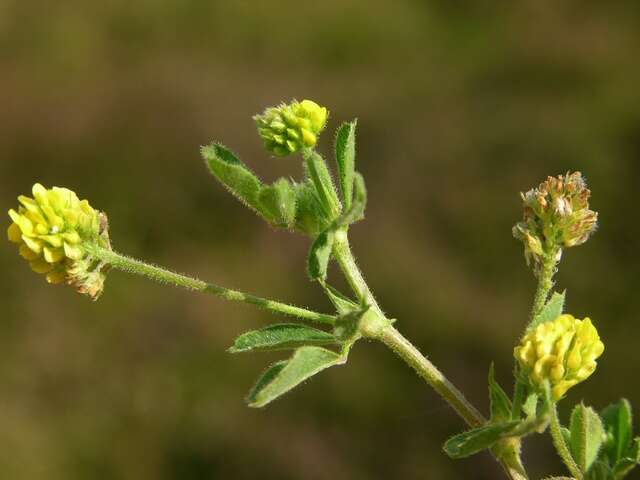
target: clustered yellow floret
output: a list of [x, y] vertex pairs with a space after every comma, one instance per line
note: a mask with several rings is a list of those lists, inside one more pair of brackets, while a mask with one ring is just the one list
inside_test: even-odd
[[[92, 207], [87, 200], [80, 200], [74, 192], [65, 188], [55, 187], [47, 189], [37, 182], [32, 188], [33, 198], [22, 195], [18, 197], [20, 204], [18, 210], [11, 209], [8, 213], [12, 221], [8, 229], [8, 239], [19, 245], [19, 254], [27, 260], [34, 271], [46, 275], [46, 279], [49, 283], [56, 284], [65, 282], [76, 285], [83, 293], [90, 293], [82, 290], [87, 285], [79, 285], [86, 279], [87, 269], [95, 267], [86, 258], [86, 246], [90, 244], [108, 244], [106, 233], [106, 217]], [[92, 288], [91, 296], [97, 295], [101, 289], [101, 284], [99, 289]]]
[[310, 100], [305, 100], [298, 102], [294, 100], [289, 104], [282, 104], [276, 107], [268, 107], [263, 114], [254, 116], [258, 129], [267, 150], [277, 156], [284, 156], [292, 154], [304, 148], [316, 146], [318, 134], [324, 129], [328, 115], [327, 109]]
[[558, 400], [564, 396], [568, 389], [589, 377], [595, 370], [597, 365], [596, 360], [604, 351], [604, 345], [601, 340], [596, 329], [588, 317], [583, 320], [575, 319], [572, 315], [564, 314], [559, 316], [553, 321], [542, 323], [525, 335], [520, 344], [514, 351], [515, 357], [520, 366], [522, 374], [526, 376], [534, 387], [542, 388], [546, 381], [550, 383], [553, 399]]

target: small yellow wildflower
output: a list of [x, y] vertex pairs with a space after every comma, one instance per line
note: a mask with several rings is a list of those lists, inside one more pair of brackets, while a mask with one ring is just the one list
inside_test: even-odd
[[286, 156], [306, 148], [314, 147], [317, 142], [317, 136], [324, 128], [328, 115], [327, 109], [310, 100], [305, 100], [298, 102], [294, 100], [289, 104], [282, 104], [277, 107], [268, 107], [263, 114], [254, 116], [259, 132], [267, 150], [277, 156]]
[[[65, 188], [54, 187], [49, 190], [37, 182], [32, 188], [33, 198], [22, 195], [17, 198], [21, 204], [17, 210], [11, 209], [8, 213], [12, 221], [7, 232], [9, 241], [18, 244], [20, 255], [27, 260], [34, 271], [45, 275], [48, 282], [54, 284], [66, 282], [77, 287], [79, 291], [95, 298], [101, 293], [103, 280], [98, 267], [87, 257], [86, 246], [92, 244], [109, 247], [106, 229], [106, 216], [92, 208], [87, 200], [80, 200], [74, 192]], [[86, 283], [88, 278], [92, 279], [90, 284]]]
[[519, 345], [514, 351], [514, 355], [521, 368], [522, 374], [526, 375], [532, 385], [540, 388], [548, 381], [552, 390], [552, 395], [555, 400], [559, 400], [564, 396], [568, 389], [589, 377], [595, 370], [597, 365], [596, 360], [604, 351], [604, 345], [590, 319], [579, 320], [568, 314], [562, 314], [553, 321], [540, 324], [533, 330], [527, 333]]

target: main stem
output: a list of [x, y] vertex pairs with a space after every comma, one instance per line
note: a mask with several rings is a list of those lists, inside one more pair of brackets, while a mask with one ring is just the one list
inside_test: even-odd
[[335, 316], [319, 313], [311, 310], [264, 298], [209, 283], [164, 269], [123, 255], [104, 248], [95, 247], [90, 250], [91, 255], [114, 268], [130, 273], [143, 276], [158, 282], [173, 285], [195, 291], [211, 294], [227, 300], [251, 304], [270, 311], [326, 324], [334, 324]]
[[[383, 327], [373, 333], [370, 337], [379, 340], [393, 351], [437, 392], [471, 428], [483, 425], [486, 421], [483, 415], [469, 402], [458, 388], [406, 338], [389, 322], [385, 322]], [[387, 319], [373, 296], [356, 263], [350, 248], [346, 231], [340, 231], [337, 235], [336, 242], [334, 246], [334, 255], [352, 289], [359, 299], [369, 305], [382, 318]], [[499, 460], [508, 476], [514, 480], [524, 480], [528, 478], [521, 463], [518, 453], [508, 461], [504, 459]]]

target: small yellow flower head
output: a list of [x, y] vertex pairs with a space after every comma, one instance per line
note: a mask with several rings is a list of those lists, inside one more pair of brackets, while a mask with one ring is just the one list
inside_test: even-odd
[[524, 206], [523, 220], [514, 226], [513, 231], [514, 236], [523, 242], [525, 247], [525, 255], [528, 265], [532, 260], [535, 267], [539, 266], [544, 252], [548, 252], [552, 249], [560, 249], [576, 246], [586, 242], [597, 227], [597, 213], [589, 209], [589, 202], [590, 192], [580, 172], [569, 173], [549, 178], [537, 187], [521, 195]]
[[596, 360], [604, 351], [604, 345], [590, 319], [579, 320], [568, 314], [559, 315], [554, 321], [542, 323], [525, 335], [520, 344], [514, 350], [514, 355], [520, 367], [520, 371], [533, 387], [542, 388], [545, 382], [549, 382], [553, 398], [557, 400], [561, 399], [568, 389], [589, 377], [595, 370], [597, 365]]
[[20, 255], [28, 261], [35, 272], [45, 274], [48, 282], [54, 284], [65, 282], [74, 286], [81, 292], [95, 299], [102, 293], [104, 279], [103, 265], [97, 264], [87, 255], [86, 247], [92, 244], [109, 248], [106, 216], [92, 208], [86, 200], [79, 200], [74, 192], [65, 188], [54, 187], [48, 190], [37, 182], [32, 188], [33, 198], [22, 195], [18, 197], [20, 204], [18, 211], [11, 209], [8, 213], [12, 221], [7, 231], [9, 240], [18, 245]]
[[267, 150], [277, 156], [286, 156], [307, 148], [316, 146], [318, 134], [324, 129], [328, 115], [327, 109], [310, 100], [304, 100], [300, 102], [294, 100], [289, 104], [282, 104], [276, 107], [268, 107], [263, 114], [254, 116], [259, 134], [263, 140]]

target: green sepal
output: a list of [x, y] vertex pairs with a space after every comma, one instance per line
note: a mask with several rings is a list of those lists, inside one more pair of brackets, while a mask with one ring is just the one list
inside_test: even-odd
[[262, 186], [260, 181], [255, 174], [242, 163], [229, 149], [218, 143], [213, 143], [209, 145], [201, 148], [201, 154], [205, 161], [210, 172], [235, 196], [242, 202], [256, 212], [260, 213], [260, 207], [258, 201], [258, 196]]
[[607, 436], [607, 440], [604, 447], [604, 451], [608, 458], [611, 465], [615, 466], [617, 462], [624, 458], [631, 445], [633, 432], [632, 419], [632, 410], [629, 401], [623, 398], [618, 403], [612, 404], [603, 409], [601, 413], [604, 426]]
[[492, 361], [490, 367], [488, 377], [488, 383], [490, 403], [491, 423], [500, 423], [507, 420], [511, 417], [512, 404], [510, 399], [500, 385], [496, 382], [495, 377], [494, 365]]
[[323, 345], [340, 343], [336, 337], [330, 333], [300, 324], [284, 323], [286, 324], [276, 324], [257, 330], [253, 330], [245, 333], [236, 338], [233, 345], [228, 351], [232, 353], [237, 353], [255, 351], [265, 351], [291, 349], [306, 345]]
[[307, 273], [312, 280], [320, 280], [324, 281], [326, 279], [328, 266], [332, 253], [334, 241], [334, 233], [332, 229], [328, 229], [318, 235], [311, 246], [308, 256], [307, 267]]
[[339, 216], [342, 207], [336, 192], [331, 175], [324, 160], [320, 155], [313, 151], [307, 151], [305, 154], [305, 161], [306, 175], [312, 182], [316, 190], [318, 198], [325, 216], [328, 221], [332, 221]]
[[561, 293], [554, 292], [543, 308], [534, 318], [527, 327], [527, 331], [533, 330], [540, 324], [555, 320], [560, 315], [561, 315], [564, 309], [566, 291]]
[[445, 443], [443, 448], [446, 454], [452, 458], [457, 459], [467, 457], [492, 447], [495, 443], [504, 438], [509, 437], [511, 433], [521, 422], [517, 420], [507, 422], [488, 424], [457, 435], [451, 438]]
[[570, 441], [569, 445], [573, 457], [580, 470], [584, 473], [588, 472], [591, 466], [598, 457], [598, 454], [603, 444], [605, 436], [605, 431], [599, 415], [590, 407], [588, 407], [581, 403], [575, 407], [571, 415], [569, 430], [570, 430]]
[[313, 346], [304, 346], [297, 349], [289, 360], [277, 363], [270, 367], [259, 379], [251, 391], [247, 399], [249, 407], [262, 407], [286, 393], [312, 376], [329, 367], [342, 363], [346, 360], [343, 356], [324, 348]]
[[259, 208], [261, 212], [270, 223], [279, 228], [291, 228], [294, 224], [296, 216], [296, 188], [290, 181], [284, 178], [280, 178], [271, 185], [263, 186], [260, 190], [258, 197]]
[[336, 309], [339, 315], [344, 315], [350, 313], [359, 309], [360, 305], [354, 301], [350, 299], [340, 292], [334, 288], [323, 281], [321, 284], [325, 292], [332, 303]]
[[354, 182], [356, 144], [355, 134], [357, 119], [351, 122], [347, 122], [342, 124], [337, 131], [335, 143], [335, 150], [339, 181], [343, 199], [345, 210], [349, 210], [352, 202]]

